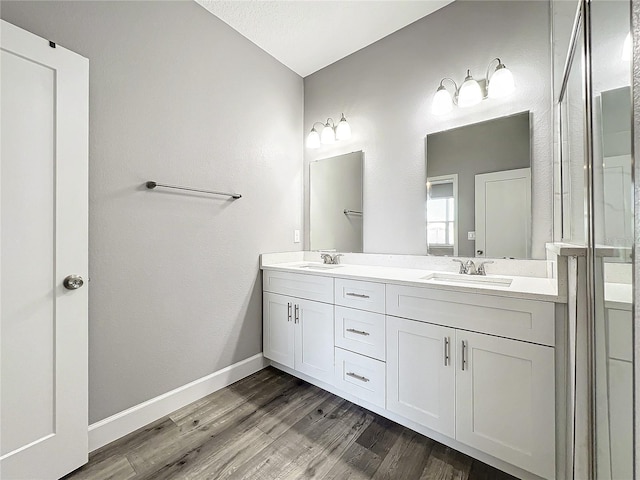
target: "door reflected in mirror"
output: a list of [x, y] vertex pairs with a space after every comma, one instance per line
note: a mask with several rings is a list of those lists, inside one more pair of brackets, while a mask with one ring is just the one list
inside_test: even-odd
[[363, 252], [363, 152], [360, 151], [310, 162], [310, 250], [334, 250], [342, 252]]
[[427, 247], [429, 254], [473, 257], [510, 258], [531, 258], [531, 222], [530, 111], [517, 114], [430, 134], [426, 138], [427, 201], [426, 206]]

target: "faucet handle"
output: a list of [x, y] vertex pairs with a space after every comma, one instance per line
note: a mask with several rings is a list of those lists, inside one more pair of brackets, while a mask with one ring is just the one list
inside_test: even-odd
[[332, 255], [328, 253], [321, 253], [320, 255], [323, 261], [323, 263], [327, 264], [331, 264], [332, 262]]
[[457, 262], [460, 263], [460, 267], [459, 272], [461, 274], [466, 274], [467, 272], [467, 268], [465, 264], [466, 263], [461, 260], [457, 259], [452, 259], [453, 262]]
[[494, 263], [495, 262], [490, 260], [488, 261], [484, 261], [478, 265], [477, 270], [477, 274], [480, 275], [486, 275], [485, 265]]

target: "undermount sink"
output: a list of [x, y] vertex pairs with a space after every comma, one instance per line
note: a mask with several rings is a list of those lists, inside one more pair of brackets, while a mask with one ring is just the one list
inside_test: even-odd
[[423, 280], [435, 282], [440, 282], [455, 283], [471, 285], [482, 285], [495, 286], [508, 287], [512, 284], [512, 279], [508, 278], [477, 275], [471, 275], [439, 272], [435, 272], [420, 278]]
[[313, 263], [309, 263], [301, 265], [300, 265], [296, 268], [310, 269], [325, 270], [329, 270], [342, 267], [342, 265], [329, 264]]

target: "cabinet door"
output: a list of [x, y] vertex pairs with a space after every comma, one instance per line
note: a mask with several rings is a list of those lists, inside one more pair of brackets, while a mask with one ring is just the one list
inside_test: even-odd
[[333, 384], [334, 368], [334, 305], [305, 300], [295, 299], [294, 311], [295, 331], [295, 370], [327, 383]]
[[294, 347], [293, 298], [271, 293], [263, 292], [263, 353], [265, 357], [294, 369]]
[[456, 440], [545, 478], [555, 478], [555, 413], [554, 352], [553, 348], [497, 337], [457, 330], [456, 352], [458, 356], [456, 376]]
[[455, 428], [455, 364], [453, 352], [453, 342], [455, 342], [455, 329], [410, 320], [387, 316], [386, 321], [387, 353], [387, 409], [443, 434], [453, 437]]

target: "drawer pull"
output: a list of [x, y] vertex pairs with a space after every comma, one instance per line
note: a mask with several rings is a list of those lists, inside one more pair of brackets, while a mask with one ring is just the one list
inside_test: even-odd
[[294, 319], [294, 323], [297, 324], [298, 324], [300, 320], [299, 315], [299, 305], [296, 304], [294, 310], [295, 315]]
[[369, 382], [370, 380], [370, 379], [352, 372], [347, 372], [346, 375], [354, 378], [363, 382]]
[[345, 330], [348, 332], [354, 333], [365, 336], [369, 336], [370, 335], [368, 332], [350, 328]]
[[371, 297], [365, 294], [361, 294], [349, 292], [348, 293], [347, 291], [346, 296], [349, 296], [361, 298], [369, 298]]
[[289, 323], [292, 319], [292, 306], [291, 302], [288, 302], [287, 307], [287, 315], [288, 321]]

